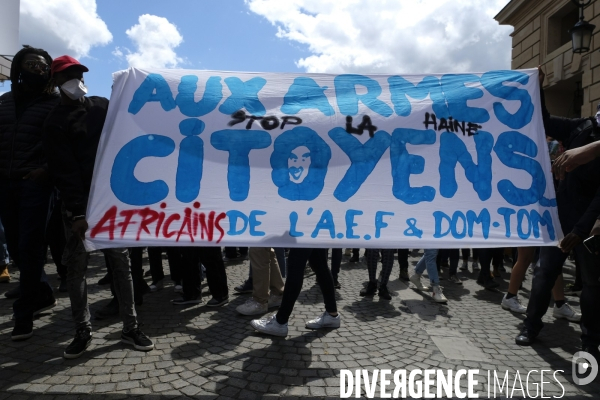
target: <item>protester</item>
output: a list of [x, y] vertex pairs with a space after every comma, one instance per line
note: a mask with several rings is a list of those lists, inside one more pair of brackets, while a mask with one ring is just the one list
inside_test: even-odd
[[[551, 290], [561, 273], [563, 265], [569, 254], [573, 250], [581, 271], [583, 286], [581, 297], [581, 308], [582, 342], [583, 350], [599, 358], [600, 330], [600, 283], [598, 279], [600, 275], [600, 260], [597, 255], [589, 252], [582, 244], [583, 240], [589, 236], [600, 213], [600, 176], [597, 172], [600, 168], [600, 162], [595, 159], [568, 172], [563, 161], [558, 168], [561, 179], [556, 195], [559, 218], [565, 236], [558, 247], [542, 247], [540, 254], [540, 266], [535, 270], [530, 299], [523, 328], [515, 340], [518, 345], [532, 345], [543, 326], [542, 319], [549, 305]], [[599, 111], [594, 118], [569, 119], [551, 116], [545, 106], [544, 94], [541, 90], [542, 114], [546, 135], [562, 142], [567, 151], [581, 148], [597, 140], [600, 131], [598, 127]], [[540, 88], [545, 75], [539, 68]], [[569, 305], [555, 302], [555, 310]]]
[[52, 59], [46, 51], [25, 45], [14, 57], [10, 73], [11, 91], [0, 96], [0, 218], [4, 227], [8, 251], [20, 271], [20, 291], [15, 295], [20, 296], [13, 305], [15, 323], [11, 338], [15, 340], [23, 340], [33, 336], [33, 317], [35, 313], [54, 307], [56, 303], [51, 287], [43, 278], [44, 261], [46, 256], [45, 230], [52, 189], [48, 174], [42, 143], [43, 124], [48, 114], [59, 101], [59, 97], [50, 84], [50, 66]]
[[[68, 269], [68, 289], [73, 317], [76, 327], [76, 335], [63, 354], [64, 358], [78, 358], [91, 343], [92, 335], [85, 273], [87, 268], [88, 256], [83, 244], [88, 226], [86, 219], [87, 200], [90, 190], [93, 170], [98, 144], [108, 108], [108, 99], [100, 97], [87, 97], [82, 74], [89, 69], [70, 56], [61, 56], [54, 60], [51, 67], [52, 81], [60, 90], [60, 104], [51, 112], [46, 121], [44, 129], [44, 145], [52, 178], [62, 197], [63, 203], [63, 216], [67, 230], [68, 237], [63, 259]], [[133, 345], [135, 349], [145, 351], [151, 350], [155, 345], [139, 328], [134, 303], [133, 288], [127, 248], [113, 248], [102, 250], [111, 263], [116, 297], [118, 299], [123, 327], [120, 341]]]

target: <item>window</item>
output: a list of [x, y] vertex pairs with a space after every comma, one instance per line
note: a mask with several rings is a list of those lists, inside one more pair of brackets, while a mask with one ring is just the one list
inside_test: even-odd
[[568, 31], [579, 21], [579, 13], [578, 8], [573, 3], [569, 2], [552, 16], [548, 19], [548, 36], [547, 55], [567, 43], [571, 41], [571, 37]]

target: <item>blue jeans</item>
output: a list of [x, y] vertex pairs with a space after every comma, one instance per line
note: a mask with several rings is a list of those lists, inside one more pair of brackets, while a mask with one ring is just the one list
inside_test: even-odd
[[439, 286], [439, 279], [436, 261], [437, 256], [439, 249], [424, 249], [424, 256], [420, 259], [415, 268], [415, 273], [421, 275], [427, 268], [428, 275], [432, 286]]
[[6, 240], [6, 239], [3, 226], [1, 220], [0, 221], [0, 266], [7, 265], [9, 262], [9, 254], [7, 249]]
[[21, 296], [13, 304], [16, 322], [32, 323], [35, 307], [53, 293], [47, 282], [42, 282], [46, 250], [45, 239], [45, 233], [52, 187], [34, 182], [30, 180], [15, 179], [13, 180], [0, 180], [0, 217], [4, 227], [8, 250], [20, 271], [20, 282]]

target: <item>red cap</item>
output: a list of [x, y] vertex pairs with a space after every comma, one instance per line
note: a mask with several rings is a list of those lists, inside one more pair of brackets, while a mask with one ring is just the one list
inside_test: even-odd
[[60, 72], [74, 65], [79, 66], [82, 71], [87, 72], [90, 70], [83, 65], [76, 59], [67, 55], [63, 55], [54, 59], [51, 66], [51, 77], [55, 73]]

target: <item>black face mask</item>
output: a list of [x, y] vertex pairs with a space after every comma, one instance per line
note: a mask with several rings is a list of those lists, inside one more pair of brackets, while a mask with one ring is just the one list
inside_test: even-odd
[[44, 87], [49, 81], [49, 77], [46, 75], [42, 75], [34, 73], [24, 70], [22, 70], [20, 74], [20, 79], [22, 83], [28, 86], [35, 87]]

